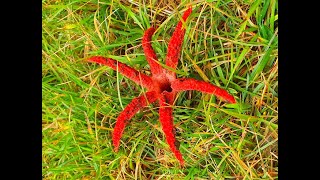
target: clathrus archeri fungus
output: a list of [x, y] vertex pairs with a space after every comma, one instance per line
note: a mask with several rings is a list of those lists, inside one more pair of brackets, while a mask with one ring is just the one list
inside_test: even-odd
[[[147, 92], [140, 96], [133, 99], [118, 116], [114, 129], [112, 138], [113, 140], [114, 149], [117, 153], [120, 144], [120, 140], [126, 125], [131, 118], [142, 108], [153, 102], [159, 101], [159, 117], [166, 140], [175, 156], [183, 166], [184, 161], [178, 147], [179, 142], [176, 141], [175, 136], [172, 112], [172, 108], [177, 93], [181, 91], [192, 90], [200, 91], [206, 93], [213, 94], [218, 97], [231, 103], [236, 103], [234, 97], [227, 92], [227, 91], [209, 83], [191, 78], [177, 78], [176, 73], [168, 69], [162, 67], [159, 63], [156, 55], [150, 43], [152, 36], [155, 31], [154, 26], [145, 31], [142, 40], [142, 45], [146, 59], [149, 63], [152, 75], [148, 76], [122, 63], [112, 59], [99, 56], [95, 56], [88, 59], [89, 62], [94, 62], [103, 65], [105, 65], [117, 71], [138, 84], [146, 88]], [[165, 65], [173, 69], [176, 69], [185, 32], [185, 28], [181, 22], [185, 22], [193, 10], [190, 6], [184, 13], [181, 20], [176, 27], [169, 42], [168, 46], [167, 55], [165, 61]]]

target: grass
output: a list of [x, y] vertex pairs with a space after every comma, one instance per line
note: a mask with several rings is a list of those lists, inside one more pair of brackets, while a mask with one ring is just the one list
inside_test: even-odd
[[[277, 179], [278, 175], [278, 59], [278, 9], [276, 0], [215, 0], [183, 1], [168, 0], [164, 1], [144, 0], [122, 1], [43, 0], [42, 62], [43, 130], [43, 179], [206, 179]], [[181, 56], [177, 71], [178, 77], [191, 77], [209, 81], [226, 89], [236, 97], [238, 103], [233, 105], [222, 102], [213, 96], [193, 91], [182, 92], [178, 95], [174, 109], [174, 122], [178, 130], [177, 139], [181, 142], [180, 149], [186, 162], [186, 168], [179, 168], [179, 164], [166, 143], [158, 118], [158, 107], [151, 105], [134, 116], [125, 130], [118, 153], [114, 153], [112, 149], [111, 135], [118, 113], [134, 98], [145, 91], [141, 87], [107, 67], [86, 63], [85, 59], [93, 55], [101, 55], [113, 58], [148, 74], [150, 72], [141, 47], [141, 40], [144, 30], [153, 25], [159, 26], [153, 38], [153, 46], [161, 63], [165, 57], [167, 46], [175, 25], [188, 5], [193, 5], [193, 12], [189, 18]]]

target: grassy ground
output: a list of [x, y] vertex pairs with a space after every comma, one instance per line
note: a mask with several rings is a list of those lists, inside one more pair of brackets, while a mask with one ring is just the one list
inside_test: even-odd
[[[53, 0], [43, 0], [42, 78], [43, 108], [43, 179], [277, 179], [278, 173], [278, 68], [278, 29], [277, 25], [278, 9], [276, 0], [204, 0], [179, 2], [174, 0], [159, 1], [151, 0], [113, 1]], [[180, 149], [186, 162], [186, 168], [179, 168], [179, 164], [167, 145], [162, 131], [156, 106], [150, 105], [134, 116], [124, 133], [118, 154], [112, 151], [111, 134], [118, 114], [132, 99], [145, 91], [141, 87], [107, 67], [86, 63], [85, 58], [94, 55], [109, 56], [149, 74], [149, 68], [142, 51], [141, 40], [144, 30], [153, 25], [159, 26], [153, 38], [153, 46], [161, 62], [165, 58], [168, 42], [176, 24], [188, 5], [193, 5], [193, 12], [189, 19], [177, 73], [179, 77], [190, 77], [206, 80], [226, 89], [237, 98], [238, 105], [230, 105], [211, 96], [199, 92], [189, 91], [178, 94], [174, 110], [174, 122], [178, 130], [177, 139], [181, 142]]]

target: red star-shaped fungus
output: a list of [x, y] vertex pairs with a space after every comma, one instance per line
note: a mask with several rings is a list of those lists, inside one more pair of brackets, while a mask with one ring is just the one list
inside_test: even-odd
[[[209, 83], [190, 78], [185, 78], [177, 79], [175, 72], [162, 68], [159, 63], [156, 55], [152, 47], [150, 42], [155, 29], [152, 27], [145, 31], [142, 41], [143, 49], [147, 60], [150, 66], [152, 75], [151, 77], [139, 72], [132, 68], [124, 64], [112, 59], [99, 56], [95, 56], [88, 59], [89, 62], [93, 62], [111, 67], [113, 70], [117, 70], [125, 76], [148, 90], [146, 93], [132, 100], [119, 115], [116, 122], [113, 133], [113, 143], [115, 151], [117, 152], [123, 132], [127, 123], [140, 109], [149, 104], [159, 100], [159, 113], [162, 129], [166, 137], [166, 140], [175, 156], [183, 166], [184, 161], [178, 147], [178, 143], [175, 138], [172, 112], [172, 108], [177, 92], [188, 90], [195, 90], [215, 95], [231, 103], [236, 103], [234, 97], [227, 92], [227, 91]], [[185, 31], [181, 21], [180, 21], [175, 29], [168, 45], [168, 49], [165, 64], [169, 67], [175, 69], [177, 66]], [[193, 10], [190, 6], [187, 11], [186, 10], [182, 17], [184, 23]]]

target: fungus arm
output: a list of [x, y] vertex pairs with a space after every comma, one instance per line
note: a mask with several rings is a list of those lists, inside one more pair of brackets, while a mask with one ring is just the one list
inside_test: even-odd
[[158, 60], [156, 54], [153, 49], [150, 41], [151, 41], [153, 33], [155, 32], [155, 28], [152, 27], [146, 30], [142, 39], [142, 45], [146, 58], [146, 59], [148, 62], [149, 63], [152, 74], [154, 75], [162, 73], [162, 67], [158, 64]]
[[[180, 21], [177, 25], [174, 32], [173, 33], [168, 45], [168, 47], [166, 59], [166, 65], [174, 69], [176, 69], [177, 66], [180, 53], [183, 40], [185, 33], [186, 29], [182, 27], [182, 21]], [[189, 7], [187, 11], [185, 11], [182, 17], [183, 21], [185, 22], [188, 17], [191, 13], [192, 11], [192, 7]], [[171, 73], [173, 73], [172, 71]]]
[[227, 101], [231, 103], [236, 103], [236, 102], [233, 96], [229, 94], [226, 90], [219, 88], [219, 87], [209, 83], [190, 78], [184, 78], [182, 79], [176, 79], [171, 85], [172, 89], [176, 91], [195, 90], [200, 91], [206, 93], [213, 94], [220, 98]]
[[138, 97], [133, 99], [125, 108], [119, 115], [116, 122], [113, 133], [113, 141], [114, 149], [117, 153], [120, 144], [120, 140], [122, 136], [123, 132], [128, 121], [142, 108], [148, 105], [148, 103], [152, 103], [156, 101], [157, 99], [156, 92], [152, 91], [150, 92], [148, 92]]
[[179, 147], [177, 147], [178, 142], [177, 141], [175, 138], [175, 137], [172, 112], [173, 111], [171, 105], [173, 105], [174, 99], [174, 93], [169, 93], [165, 91], [160, 95], [159, 101], [160, 103], [159, 115], [160, 117], [161, 126], [162, 124], [162, 129], [165, 135], [167, 143], [168, 143], [171, 150], [179, 161], [182, 166], [184, 163], [183, 157], [182, 156], [179, 150]]
[[[94, 62], [100, 64], [105, 65], [113, 69], [114, 70], [119, 72], [128, 78], [140, 85], [147, 88], [147, 89], [151, 89], [153, 87], [153, 83], [151, 78], [148, 76], [128, 66], [127, 65], [117, 61], [109, 58], [105, 58], [100, 56], [94, 56], [88, 59], [89, 62]], [[118, 65], [118, 69], [117, 67]]]

